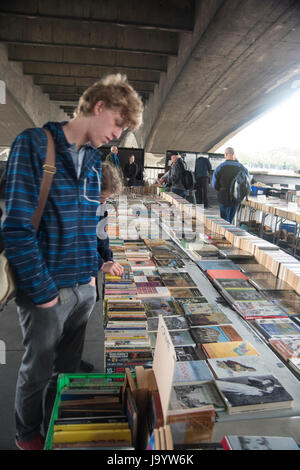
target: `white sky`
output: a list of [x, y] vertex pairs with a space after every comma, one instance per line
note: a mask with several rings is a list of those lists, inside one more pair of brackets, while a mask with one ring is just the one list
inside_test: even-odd
[[267, 150], [282, 147], [296, 148], [300, 149], [300, 92], [296, 92], [290, 99], [279, 105], [243, 130], [220, 147], [215, 153], [222, 152], [228, 146], [232, 146], [238, 154], [241, 151], [248, 151]]

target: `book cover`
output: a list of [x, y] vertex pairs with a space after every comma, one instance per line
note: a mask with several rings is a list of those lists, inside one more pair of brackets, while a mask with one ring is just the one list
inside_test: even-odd
[[238, 302], [233, 304], [233, 308], [246, 320], [253, 320], [259, 318], [277, 318], [281, 317], [283, 318], [289, 316], [284, 311], [277, 306], [271, 302], [265, 301], [261, 302]]
[[186, 317], [189, 324], [192, 330], [195, 327], [204, 326], [230, 324], [232, 323], [229, 319], [224, 313], [220, 312], [213, 312], [205, 314], [207, 313], [196, 314], [190, 315]]
[[137, 293], [139, 297], [155, 297], [153, 296], [162, 297], [170, 297], [170, 293], [167, 287], [159, 287], [145, 286], [143, 287], [137, 287]]
[[181, 287], [196, 287], [196, 285], [190, 276], [187, 272], [183, 272], [165, 273], [161, 272], [161, 278], [163, 282], [166, 287], [174, 287], [172, 288]]
[[296, 337], [282, 337], [281, 339], [271, 338], [269, 340], [269, 344], [285, 359], [296, 358], [300, 358], [300, 339]]
[[181, 303], [183, 307], [184, 311], [186, 315], [205, 314], [222, 313], [219, 308], [217, 304], [212, 303], [208, 303], [206, 299], [204, 297], [198, 300], [201, 302], [193, 301], [193, 299], [188, 299], [182, 302], [181, 300]]
[[[168, 316], [163, 318], [167, 327], [169, 331], [176, 330], [188, 330], [189, 326], [187, 320], [182, 316]], [[148, 331], [151, 332], [156, 332], [158, 328], [159, 318], [153, 317], [155, 318], [148, 318]]]
[[256, 290], [254, 288], [253, 290], [249, 289], [232, 289], [230, 290], [225, 291], [227, 292], [223, 292], [225, 297], [231, 302], [254, 302], [265, 301], [265, 297]]
[[244, 274], [239, 270], [235, 269], [236, 270], [233, 269], [229, 270], [207, 270], [206, 273], [212, 280], [219, 279], [248, 279], [246, 275]]
[[214, 379], [213, 375], [207, 364], [205, 360], [193, 360], [191, 361], [177, 362], [175, 366], [175, 370], [173, 380], [174, 384], [187, 382], [204, 381], [210, 381]]
[[175, 301], [174, 299], [168, 298], [161, 299], [157, 298], [149, 298], [142, 300], [145, 311], [148, 317], [158, 317], [159, 315], [168, 316], [180, 316], [184, 314], [184, 311], [179, 302]]
[[295, 336], [300, 338], [300, 329], [291, 319], [287, 318], [283, 318], [279, 319], [256, 319], [255, 324], [258, 328], [264, 335], [267, 338], [278, 336]]
[[242, 290], [246, 289], [255, 290], [255, 289], [248, 280], [242, 279], [222, 279], [214, 281], [214, 285], [220, 290], [223, 289], [227, 290], [231, 290], [242, 289]]
[[272, 375], [261, 375], [259, 376], [248, 376], [218, 379], [216, 380], [216, 384], [228, 408], [229, 414], [247, 411], [255, 411], [271, 409], [290, 408], [293, 402], [293, 398], [276, 378]]
[[223, 343], [206, 343], [202, 345], [202, 349], [203, 349], [208, 358], [219, 358], [239, 356], [250, 355], [259, 355], [259, 354], [249, 341], [238, 341]]
[[236, 270], [237, 268], [236, 264], [230, 260], [223, 260], [219, 259], [221, 260], [198, 260], [197, 263], [201, 269], [201, 270], [205, 272], [208, 270]]
[[[195, 343], [190, 334], [188, 330], [184, 330], [180, 331], [170, 331], [169, 333], [175, 348], [179, 346], [191, 346], [195, 347]], [[154, 348], [156, 343], [156, 333], [151, 333], [150, 331], [149, 336], [150, 342], [152, 347]]]
[[222, 445], [225, 450], [300, 450], [296, 442], [293, 438], [289, 437], [281, 436], [249, 436], [245, 435], [241, 436], [235, 435], [228, 435], [223, 437], [222, 441]]
[[169, 413], [178, 413], [187, 411], [187, 409], [196, 410], [204, 409], [208, 405], [213, 405], [216, 411], [220, 411], [225, 409], [225, 404], [213, 381], [212, 382], [201, 383], [177, 385], [173, 385], [171, 392], [169, 407]]
[[196, 361], [200, 359], [200, 358], [197, 351], [195, 347], [189, 346], [183, 346], [181, 347], [177, 347], [175, 348], [176, 358], [177, 361]]
[[232, 357], [209, 359], [207, 360], [208, 364], [211, 368], [216, 378], [223, 378], [254, 375], [262, 375], [267, 372], [269, 372], [267, 364], [265, 364], [261, 356], [251, 355], [253, 356], [248, 356]]
[[170, 295], [176, 299], [176, 298], [180, 299], [181, 298], [194, 298], [203, 297], [200, 291], [196, 288], [174, 288], [170, 287], [169, 289]]
[[234, 341], [241, 341], [243, 339], [231, 325], [223, 325], [221, 326], [215, 326], [199, 327], [191, 328], [191, 334], [196, 343], [196, 344], [209, 343], [225, 342]]

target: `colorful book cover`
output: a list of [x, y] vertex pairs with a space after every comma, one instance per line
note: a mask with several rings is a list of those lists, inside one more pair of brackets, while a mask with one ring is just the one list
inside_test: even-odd
[[259, 354], [249, 341], [241, 341], [222, 343], [207, 343], [202, 345], [202, 349], [203, 349], [208, 358], [232, 357], [236, 356], [253, 355], [259, 355]]
[[202, 295], [200, 291], [196, 288], [174, 288], [170, 287], [169, 290], [170, 293], [172, 297], [177, 298], [189, 298], [202, 297]]
[[300, 358], [300, 339], [295, 337], [283, 337], [280, 339], [273, 338], [269, 339], [269, 341], [270, 345], [285, 359], [296, 358]]
[[237, 332], [231, 325], [225, 325], [221, 326], [213, 326], [203, 327], [191, 328], [191, 334], [196, 343], [196, 344], [209, 343], [225, 342], [234, 341], [242, 341], [242, 338]]
[[268, 338], [278, 336], [298, 336], [300, 339], [300, 329], [291, 319], [287, 318], [282, 318], [280, 319], [256, 319], [255, 323], [261, 332]]
[[145, 310], [147, 317], [158, 317], [160, 314], [164, 316], [168, 316], [183, 315], [184, 311], [179, 303], [173, 299], [169, 298], [162, 299], [156, 298], [147, 298], [142, 300]]
[[197, 261], [197, 263], [201, 269], [205, 272], [208, 270], [236, 270], [237, 268], [236, 264], [234, 263], [230, 260], [223, 260], [219, 259], [221, 260], [201, 260]]

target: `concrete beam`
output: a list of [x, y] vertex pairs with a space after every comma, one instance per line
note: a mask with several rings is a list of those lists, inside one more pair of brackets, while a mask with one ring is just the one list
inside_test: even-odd
[[63, 19], [36, 18], [32, 19], [27, 17], [21, 18], [17, 16], [0, 16], [0, 41], [7, 43], [32, 46], [36, 45], [43, 46], [59, 46], [73, 49], [78, 48], [82, 51], [86, 48], [91, 48], [97, 51], [105, 50], [129, 52], [133, 54], [146, 53], [164, 55], [176, 55], [178, 46], [177, 39], [177, 34], [172, 32], [158, 31], [154, 33], [148, 30], [129, 27], [124, 28], [117, 25], [102, 25], [101, 28], [96, 24], [80, 21], [70, 21]]
[[165, 31], [192, 32], [194, 23], [194, 0], [151, 0], [151, 2], [136, 0], [110, 0], [110, 2], [95, 2], [92, 0], [74, 0], [71, 2], [50, 2], [47, 0], [33, 0], [22, 2], [15, 0], [10, 0], [7, 4], [1, 5], [1, 14], [7, 17], [13, 15], [23, 18], [27, 16], [37, 19], [52, 19], [59, 20], [63, 17], [71, 21], [78, 21], [79, 19], [101, 27], [106, 24], [116, 24], [124, 26], [134, 26], [139, 28], [167, 30]]

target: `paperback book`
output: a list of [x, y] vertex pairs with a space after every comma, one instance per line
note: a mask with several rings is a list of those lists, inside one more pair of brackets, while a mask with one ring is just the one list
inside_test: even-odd
[[238, 356], [253, 355], [259, 355], [259, 354], [249, 341], [238, 341], [223, 343], [208, 343], [202, 344], [202, 348], [208, 358], [221, 358]]
[[203, 326], [224, 325], [233, 323], [229, 320], [229, 319], [224, 313], [220, 312], [215, 312], [211, 313], [205, 313], [189, 315], [186, 317], [189, 324], [192, 330], [195, 327]]
[[261, 375], [259, 376], [249, 376], [226, 378], [216, 380], [216, 384], [226, 404], [229, 414], [242, 412], [267, 410], [271, 409], [290, 408], [293, 403], [293, 398], [276, 378], [272, 375]]
[[267, 364], [265, 364], [260, 356], [253, 355], [251, 356], [241, 356], [237, 358], [236, 356], [232, 357], [209, 359], [207, 360], [208, 364], [211, 368], [216, 378], [221, 378], [234, 377], [254, 375], [261, 375], [265, 374], [268, 369]]
[[190, 361], [176, 362], [175, 369], [173, 379], [173, 384], [182, 383], [194, 382], [207, 381], [211, 381], [215, 378], [212, 373], [205, 360], [194, 360]]
[[223, 411], [225, 408], [225, 404], [213, 381], [209, 382], [203, 383], [196, 382], [193, 384], [172, 385], [169, 407], [169, 413], [174, 414], [178, 414], [186, 412], [188, 410], [201, 410], [210, 405], [214, 407], [216, 411]]

